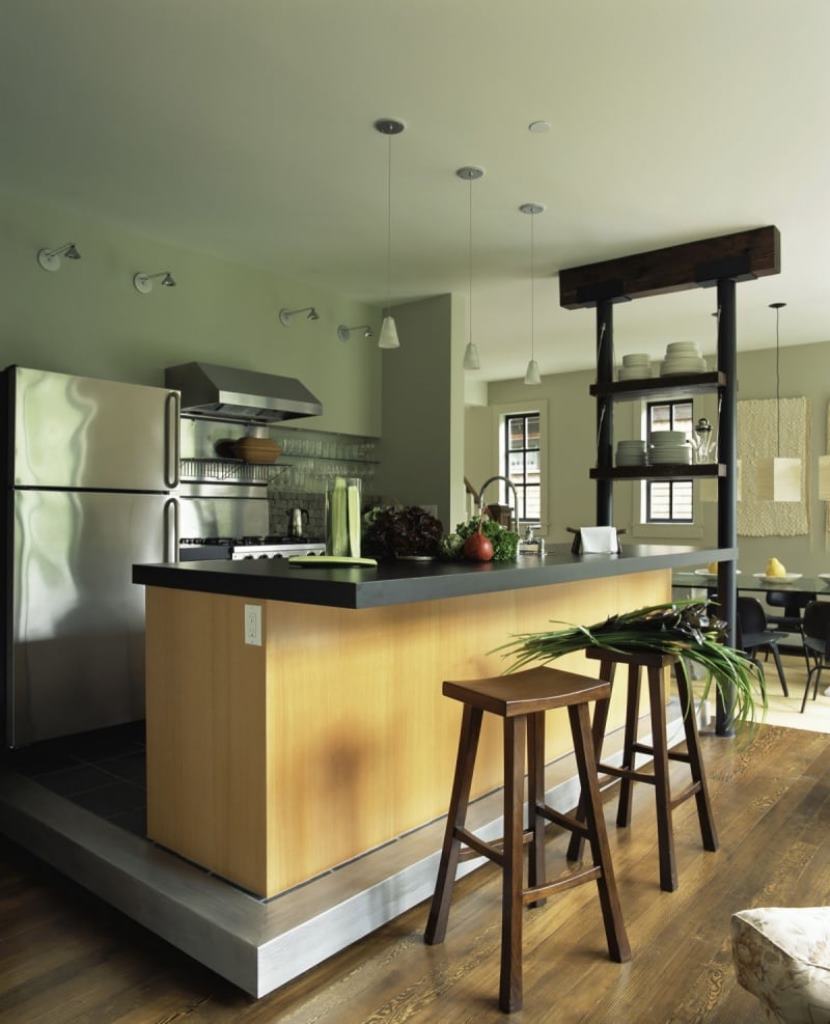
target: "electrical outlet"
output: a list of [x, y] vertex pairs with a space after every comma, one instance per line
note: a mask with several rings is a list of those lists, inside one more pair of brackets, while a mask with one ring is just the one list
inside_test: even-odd
[[244, 641], [246, 645], [262, 646], [262, 606], [245, 604], [244, 609]]

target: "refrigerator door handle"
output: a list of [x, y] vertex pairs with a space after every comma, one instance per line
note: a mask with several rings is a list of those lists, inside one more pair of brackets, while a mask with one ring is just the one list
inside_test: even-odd
[[164, 561], [169, 562], [178, 561], [179, 535], [179, 501], [175, 498], [170, 498], [165, 502], [163, 510], [164, 550]]
[[164, 452], [165, 466], [165, 484], [170, 488], [177, 488], [180, 483], [180, 397], [179, 391], [172, 391], [167, 394], [165, 405], [165, 448]]

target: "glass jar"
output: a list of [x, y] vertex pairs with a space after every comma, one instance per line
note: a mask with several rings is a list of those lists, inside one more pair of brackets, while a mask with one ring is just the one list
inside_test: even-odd
[[326, 553], [335, 556], [361, 557], [362, 508], [361, 491], [361, 482], [360, 478], [337, 475], [327, 480], [325, 509], [326, 515]]

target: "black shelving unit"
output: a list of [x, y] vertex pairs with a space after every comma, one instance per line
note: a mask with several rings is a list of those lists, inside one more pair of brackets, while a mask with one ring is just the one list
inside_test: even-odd
[[590, 477], [595, 480], [611, 481], [618, 480], [663, 480], [701, 478], [721, 478], [727, 476], [727, 465], [714, 464], [668, 464], [653, 466], [595, 467], [590, 470]]
[[[597, 382], [589, 389], [596, 402], [597, 462], [589, 474], [596, 482], [596, 524], [613, 525], [613, 485], [616, 480], [661, 479], [708, 477], [718, 480], [718, 547], [737, 550], [736, 511], [736, 426], [737, 412], [735, 283], [780, 273], [780, 234], [773, 225], [762, 228], [688, 243], [561, 271], [559, 275], [560, 303], [566, 309], [596, 308]], [[614, 382], [613, 306], [639, 298], [702, 287], [717, 288], [718, 370], [706, 373]], [[681, 466], [613, 467], [613, 414], [616, 401], [665, 398], [719, 392], [720, 396], [718, 463], [710, 465]], [[729, 625], [728, 641], [734, 645], [737, 600], [735, 560], [719, 562], [718, 587], [721, 615]], [[734, 695], [718, 693], [716, 732], [721, 736], [733, 735]]]
[[727, 385], [726, 375], [721, 370], [701, 373], [677, 375], [666, 377], [597, 383], [590, 385], [590, 394], [594, 397], [601, 397], [620, 401], [645, 399], [651, 401], [656, 401], [673, 397], [681, 392], [685, 395], [697, 395], [715, 392]]

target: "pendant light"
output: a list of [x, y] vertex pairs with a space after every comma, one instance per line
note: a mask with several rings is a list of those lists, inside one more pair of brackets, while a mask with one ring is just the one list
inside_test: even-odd
[[521, 212], [530, 216], [530, 281], [531, 287], [530, 328], [531, 352], [524, 379], [525, 385], [538, 385], [542, 383], [539, 367], [535, 357], [535, 325], [534, 321], [535, 305], [535, 249], [534, 222], [535, 216], [543, 212], [546, 207], [537, 203], [524, 203], [519, 208]]
[[377, 120], [374, 124], [375, 129], [380, 133], [386, 135], [388, 140], [387, 161], [387, 295], [386, 310], [382, 322], [378, 340], [378, 347], [382, 349], [396, 349], [400, 347], [396, 324], [394, 318], [389, 312], [389, 305], [391, 300], [392, 236], [392, 137], [404, 132], [404, 125], [401, 121], [385, 118]]
[[780, 311], [787, 303], [778, 302], [770, 304], [770, 308], [775, 310], [776, 318], [776, 454], [772, 461], [772, 501], [777, 502], [800, 502], [802, 498], [801, 488], [802, 462], [800, 458], [781, 457], [780, 390]]
[[480, 370], [480, 360], [477, 347], [473, 340], [472, 315], [473, 311], [472, 292], [473, 270], [472, 214], [472, 182], [483, 177], [485, 172], [482, 168], [474, 166], [466, 166], [458, 169], [455, 174], [461, 179], [468, 182], [468, 210], [469, 214], [468, 225], [468, 339], [463, 358], [463, 369], [468, 370]]

